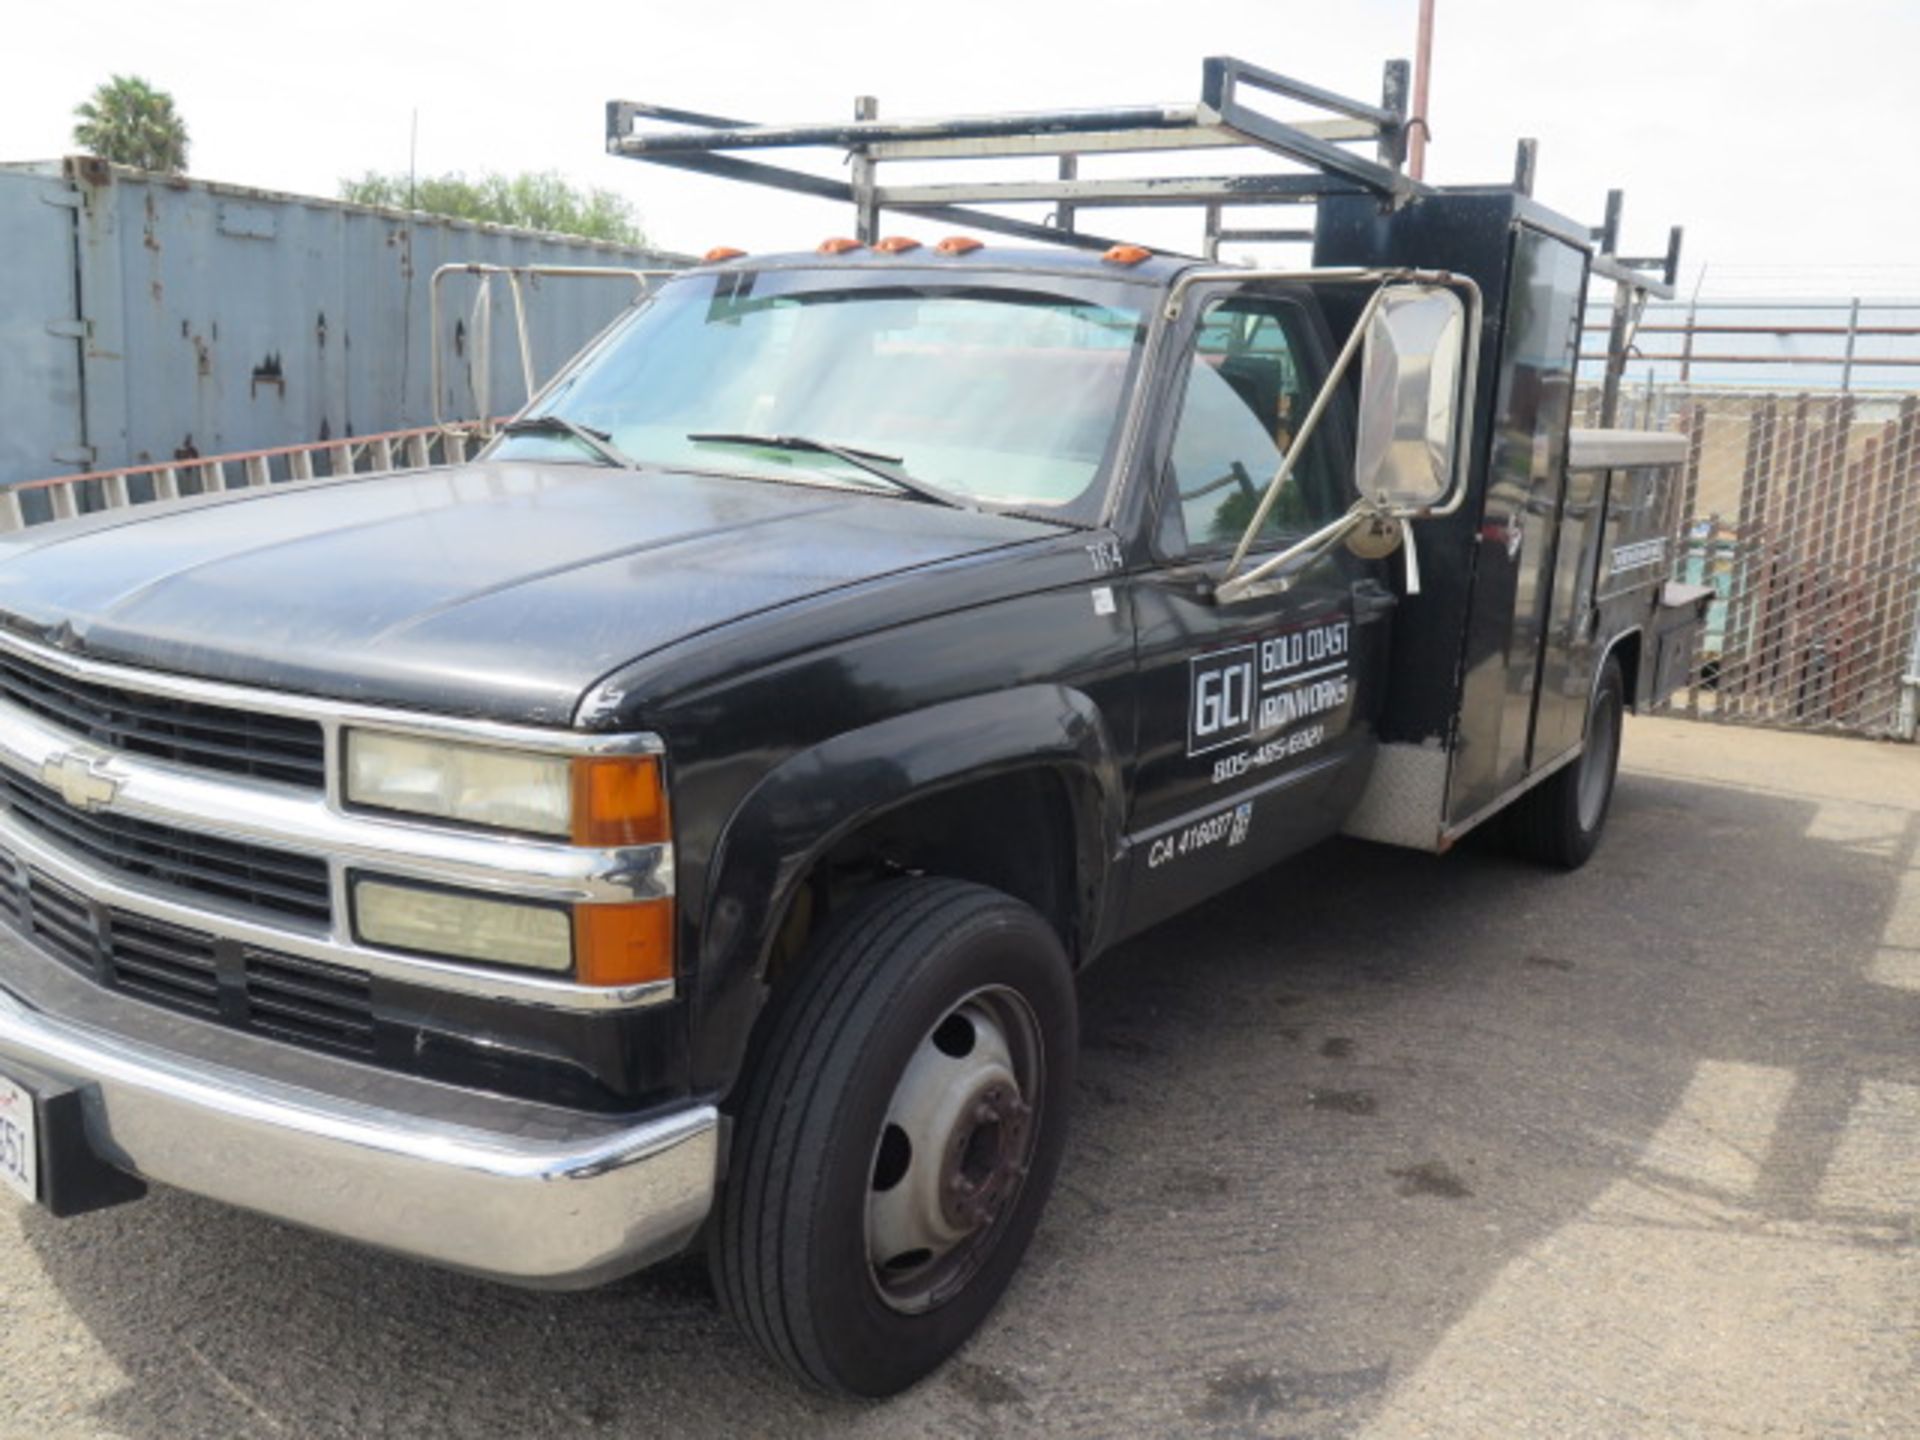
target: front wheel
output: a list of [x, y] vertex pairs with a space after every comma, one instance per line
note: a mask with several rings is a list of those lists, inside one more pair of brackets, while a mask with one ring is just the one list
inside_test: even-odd
[[1608, 815], [1617, 774], [1624, 715], [1624, 684], [1618, 660], [1610, 655], [1604, 664], [1591, 697], [1583, 751], [1580, 757], [1519, 799], [1510, 811], [1509, 832], [1518, 850], [1529, 858], [1570, 870], [1584, 865], [1596, 849]]
[[790, 992], [782, 995], [746, 1082], [711, 1254], [716, 1286], [726, 1307], [765, 1351], [804, 1379], [829, 1391], [877, 1397], [903, 1390], [938, 1365], [975, 1331], [1007, 1286], [1038, 1221], [1060, 1160], [1077, 1037], [1074, 985], [1069, 963], [1052, 929], [1031, 908], [983, 886], [914, 878], [877, 887], [828, 928]]

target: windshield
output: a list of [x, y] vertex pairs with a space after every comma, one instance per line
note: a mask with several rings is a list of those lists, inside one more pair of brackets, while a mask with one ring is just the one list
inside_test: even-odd
[[[1022, 276], [1038, 288], [805, 270], [701, 276], [671, 283], [544, 397], [533, 413], [563, 416], [639, 462], [849, 486], [897, 496], [907, 492], [845, 457], [778, 441], [798, 439], [894, 459], [904, 474], [968, 503], [1030, 511], [1087, 524], [1098, 518], [1123, 402], [1144, 339], [1143, 286]], [[507, 435], [493, 456], [592, 462], [576, 440], [551, 432]]]

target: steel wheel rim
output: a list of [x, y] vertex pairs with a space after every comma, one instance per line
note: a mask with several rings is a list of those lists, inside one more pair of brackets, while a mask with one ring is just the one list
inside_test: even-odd
[[1581, 768], [1578, 790], [1578, 818], [1583, 833], [1597, 828], [1606, 804], [1610, 787], [1611, 758], [1617, 741], [1617, 717], [1612, 705], [1602, 705], [1595, 711], [1590, 725], [1587, 747], [1580, 761]]
[[865, 1219], [866, 1263], [869, 1281], [883, 1304], [904, 1314], [926, 1313], [956, 1296], [987, 1261], [1017, 1206], [1037, 1147], [1038, 1118], [1045, 1079], [1039, 1024], [1027, 1002], [1011, 988], [992, 986], [974, 990], [947, 1008], [922, 1038], [898, 1079], [872, 1150]]

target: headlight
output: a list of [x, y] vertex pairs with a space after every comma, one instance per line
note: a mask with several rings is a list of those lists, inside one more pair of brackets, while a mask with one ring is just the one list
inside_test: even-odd
[[486, 897], [361, 879], [353, 886], [356, 929], [364, 941], [400, 949], [561, 972], [573, 969], [572, 928], [568, 911], [559, 907], [499, 900]]
[[356, 937], [369, 944], [453, 959], [474, 960], [572, 975], [582, 985], [615, 986], [667, 981], [673, 979], [673, 904], [669, 898], [622, 904], [590, 904], [571, 907], [509, 899], [356, 875], [351, 883]]
[[658, 761], [653, 755], [568, 757], [356, 728], [346, 735], [344, 794], [349, 804], [498, 829], [566, 838], [583, 845], [610, 846], [660, 843], [667, 839], [667, 807]]

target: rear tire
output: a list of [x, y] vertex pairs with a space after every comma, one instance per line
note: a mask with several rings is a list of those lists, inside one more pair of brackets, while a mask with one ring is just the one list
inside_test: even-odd
[[1542, 863], [1570, 870], [1583, 866], [1596, 850], [1608, 815], [1617, 774], [1624, 713], [1624, 685], [1618, 659], [1608, 656], [1591, 697], [1586, 726], [1586, 743], [1581, 756], [1515, 802], [1508, 815], [1508, 833], [1518, 854]]
[[1057, 936], [1034, 910], [990, 888], [946, 880], [912, 879], [877, 886], [828, 927], [772, 1015], [745, 1082], [710, 1254], [715, 1285], [726, 1308], [766, 1353], [812, 1385], [837, 1393], [876, 1397], [902, 1391], [936, 1367], [974, 1332], [1003, 1293], [1037, 1224], [1061, 1157], [1077, 1039], [1074, 978]]

